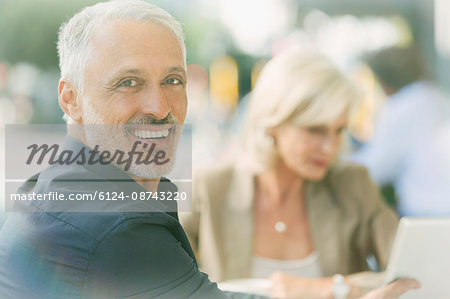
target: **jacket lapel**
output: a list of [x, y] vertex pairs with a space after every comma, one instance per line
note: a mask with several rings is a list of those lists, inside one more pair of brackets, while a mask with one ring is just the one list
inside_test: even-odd
[[340, 214], [338, 204], [336, 200], [330, 192], [325, 180], [320, 182], [308, 182], [307, 187], [307, 203], [308, 219], [315, 249], [318, 253], [322, 272], [323, 275], [329, 275], [337, 273], [338, 265], [336, 261], [344, 262], [342, 257], [337, 256], [341, 251], [341, 245], [339, 233]]
[[226, 273], [225, 277], [249, 277], [251, 273], [250, 274], [252, 256], [253, 214], [254, 182], [254, 175], [250, 172], [246, 170], [237, 168], [232, 176], [232, 180], [230, 184], [229, 192], [225, 196], [224, 205], [222, 209], [223, 213], [221, 218], [224, 238], [224, 255], [225, 253], [224, 268]]

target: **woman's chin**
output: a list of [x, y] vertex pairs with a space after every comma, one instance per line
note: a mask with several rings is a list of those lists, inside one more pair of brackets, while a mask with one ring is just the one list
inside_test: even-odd
[[310, 181], [318, 181], [322, 180], [325, 176], [327, 172], [328, 169], [316, 169], [309, 171], [309, 173], [303, 177], [306, 177], [304, 178]]

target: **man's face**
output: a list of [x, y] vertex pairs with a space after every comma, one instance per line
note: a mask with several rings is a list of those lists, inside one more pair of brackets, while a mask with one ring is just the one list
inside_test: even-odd
[[[136, 141], [141, 141], [139, 149], [146, 152], [155, 143], [157, 150], [164, 150], [173, 163], [176, 145], [187, 111], [186, 76], [183, 57], [180, 45], [174, 34], [168, 29], [160, 24], [131, 21], [118, 22], [114, 21], [105, 21], [94, 33], [91, 41], [92, 55], [85, 72], [85, 91], [82, 96], [82, 124], [106, 124], [115, 126], [106, 126], [102, 134], [87, 134], [88, 145], [98, 144], [110, 150], [119, 149], [128, 152]], [[136, 175], [146, 177], [159, 177], [170, 170], [170, 165], [157, 167], [152, 165], [133, 165], [129, 171]]]

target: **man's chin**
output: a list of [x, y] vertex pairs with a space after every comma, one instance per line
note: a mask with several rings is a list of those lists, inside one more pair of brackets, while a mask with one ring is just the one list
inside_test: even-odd
[[162, 177], [167, 175], [173, 169], [174, 163], [174, 158], [171, 158], [169, 162], [163, 165], [132, 165], [129, 170], [126, 171], [126, 172], [135, 176], [147, 179], [158, 179]]

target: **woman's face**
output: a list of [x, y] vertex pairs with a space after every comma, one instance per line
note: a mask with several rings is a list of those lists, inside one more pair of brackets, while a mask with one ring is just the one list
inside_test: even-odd
[[335, 121], [329, 124], [307, 127], [297, 127], [291, 124], [283, 124], [273, 129], [273, 135], [276, 149], [278, 153], [278, 162], [301, 177], [307, 180], [316, 181], [322, 179], [325, 175], [337, 153], [340, 147], [342, 133], [347, 123], [347, 113], [344, 113]]

